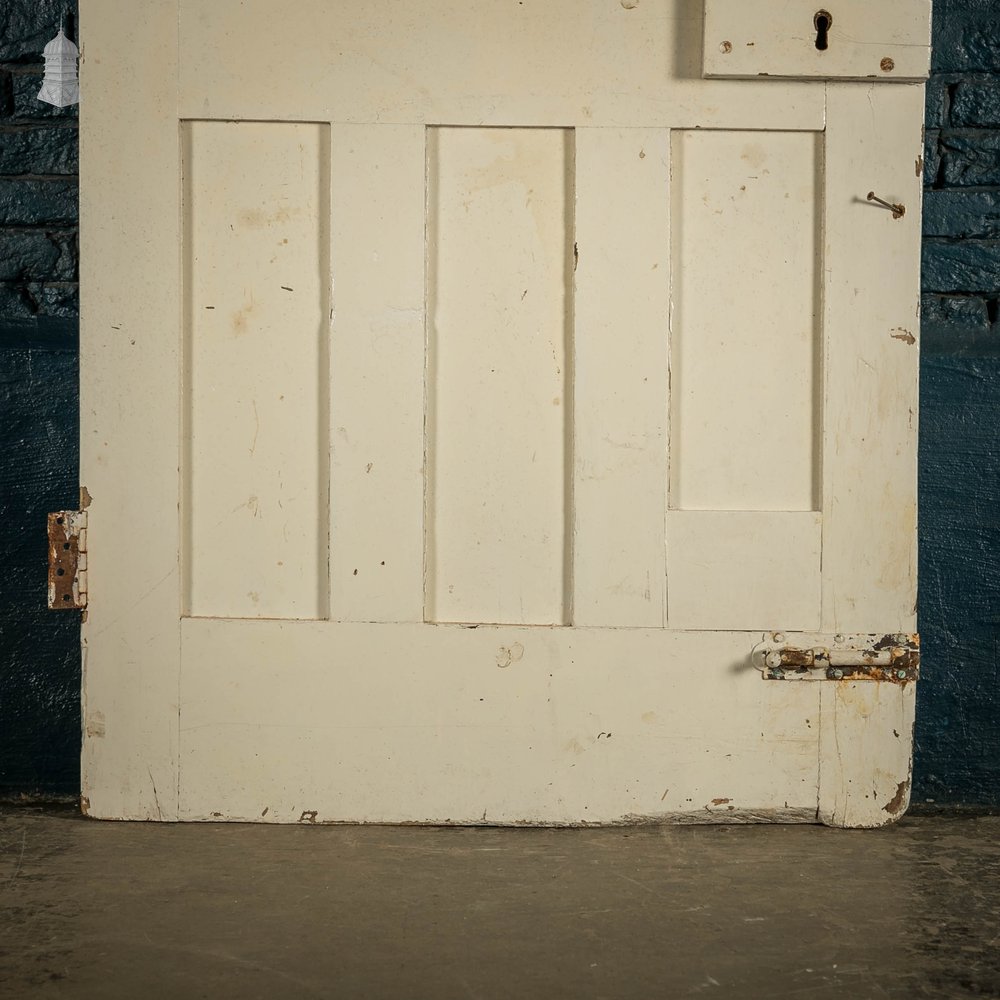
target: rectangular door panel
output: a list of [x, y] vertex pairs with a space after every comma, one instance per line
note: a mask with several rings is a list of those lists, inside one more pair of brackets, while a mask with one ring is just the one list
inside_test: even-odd
[[671, 508], [690, 510], [819, 510], [819, 365], [822, 191], [820, 135], [812, 133], [698, 131], [674, 131], [672, 146], [673, 256], [671, 339]]
[[427, 619], [437, 621], [567, 624], [569, 603], [568, 553], [571, 428], [566, 416], [572, 318], [573, 134], [571, 130], [443, 128], [431, 130], [428, 146]]
[[328, 497], [329, 127], [315, 123], [195, 122], [184, 125], [184, 268], [186, 296], [185, 429], [184, 495], [186, 611], [195, 616], [237, 617], [324, 618], [328, 612]]
[[740, 628], [816, 629], [820, 618], [821, 582], [822, 516], [817, 512], [697, 511], [670, 511], [667, 518], [668, 622], [671, 627], [699, 629]]

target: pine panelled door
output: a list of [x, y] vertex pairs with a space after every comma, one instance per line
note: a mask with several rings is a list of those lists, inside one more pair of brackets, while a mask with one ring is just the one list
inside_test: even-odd
[[117, 819], [576, 825], [645, 822], [811, 822], [864, 827], [891, 823], [907, 806], [920, 643], [915, 635], [917, 333], [923, 91], [929, 56], [929, 0], [774, 4], [728, 0], [477, 0], [285, 0], [82, 0], [82, 483], [89, 491], [82, 795], [89, 816]]

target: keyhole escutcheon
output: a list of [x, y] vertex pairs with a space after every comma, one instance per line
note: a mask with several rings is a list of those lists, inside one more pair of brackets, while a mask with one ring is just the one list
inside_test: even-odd
[[827, 50], [829, 45], [828, 34], [833, 22], [832, 15], [827, 11], [822, 9], [817, 11], [814, 17], [814, 26], [816, 30], [816, 37], [815, 46], [817, 50], [823, 51]]

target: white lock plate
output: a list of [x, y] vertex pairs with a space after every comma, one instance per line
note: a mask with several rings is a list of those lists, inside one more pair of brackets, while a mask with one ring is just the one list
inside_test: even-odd
[[[871, 79], [893, 82], [913, 82], [928, 78], [930, 62], [931, 0], [789, 0], [777, 6], [772, 0], [705, 0], [705, 17], [703, 71], [704, 77]], [[825, 49], [817, 48], [817, 15], [822, 13], [829, 18]]]

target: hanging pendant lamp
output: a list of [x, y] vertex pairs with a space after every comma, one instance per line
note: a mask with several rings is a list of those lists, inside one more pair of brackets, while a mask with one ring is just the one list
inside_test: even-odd
[[43, 52], [45, 64], [43, 83], [37, 99], [61, 108], [80, 103], [77, 64], [79, 50], [73, 42], [65, 36], [61, 26], [58, 34], [44, 48]]

